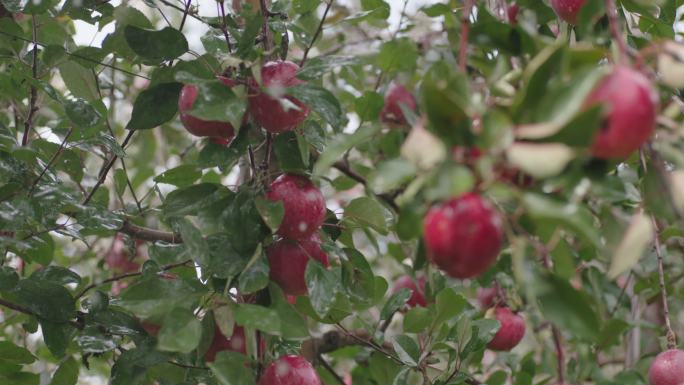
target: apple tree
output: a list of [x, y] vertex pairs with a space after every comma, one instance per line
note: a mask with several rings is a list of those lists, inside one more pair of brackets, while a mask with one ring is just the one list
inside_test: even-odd
[[683, 385], [684, 307], [684, 48], [678, 26], [682, 0], [452, 0], [446, 1], [224, 0], [0, 0], [0, 385], [196, 385], [458, 385], [581, 385]]

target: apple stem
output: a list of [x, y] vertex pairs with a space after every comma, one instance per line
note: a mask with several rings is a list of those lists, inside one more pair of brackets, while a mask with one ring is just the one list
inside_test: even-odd
[[463, 11], [462, 26], [459, 47], [459, 67], [462, 72], [466, 72], [467, 63], [467, 57], [468, 43], [470, 27], [470, 19], [472, 11], [474, 4], [474, 0], [465, 0]]
[[617, 45], [619, 53], [619, 61], [625, 63], [629, 62], [628, 52], [628, 48], [626, 42], [621, 33], [619, 24], [617, 8], [616, 5], [615, 0], [605, 0], [605, 5], [610, 27], [611, 33], [614, 41]]
[[665, 280], [663, 257], [659, 236], [658, 225], [656, 220], [652, 215], [651, 218], [654, 228], [654, 241], [656, 254], [658, 262], [659, 283], [661, 294], [663, 310], [663, 314], [665, 321], [667, 345], [667, 349], [675, 349], [677, 344], [676, 341], [676, 335], [671, 326], [669, 310], [667, 290]]

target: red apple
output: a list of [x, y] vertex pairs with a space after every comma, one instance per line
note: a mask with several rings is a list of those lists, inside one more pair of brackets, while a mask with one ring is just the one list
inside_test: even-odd
[[523, 318], [506, 307], [497, 307], [495, 310], [495, 317], [500, 324], [500, 328], [488, 345], [488, 348], [497, 351], [509, 351], [519, 344], [525, 333], [525, 323]]
[[501, 249], [503, 238], [501, 218], [488, 202], [475, 193], [467, 193], [457, 198], [453, 198], [441, 204], [433, 206], [428, 212], [424, 220], [424, 239], [429, 259], [439, 268], [454, 278], [469, 278], [477, 276], [486, 271], [495, 261]]
[[155, 323], [149, 322], [144, 320], [141, 324], [144, 330], [151, 336], [156, 337], [161, 329], [161, 326]]
[[259, 385], [322, 385], [322, 382], [312, 365], [304, 358], [300, 356], [288, 355], [280, 358], [269, 365], [262, 375], [259, 381]]
[[310, 259], [314, 259], [322, 264], [326, 267], [329, 266], [328, 255], [320, 248], [320, 240], [317, 234], [313, 234], [309, 239], [296, 241], [298, 240], [281, 239], [270, 246], [267, 251], [270, 268], [270, 278], [280, 286], [286, 295], [304, 295], [308, 292], [305, 280], [305, 271]]
[[[178, 107], [180, 114], [180, 119], [187, 131], [196, 136], [205, 137], [217, 137], [229, 141], [233, 139], [235, 135], [234, 127], [229, 122], [213, 121], [208, 121], [192, 116], [189, 112], [192, 108], [198, 96], [199, 90], [196, 85], [187, 84], [181, 90], [178, 103]], [[233, 87], [236, 83], [228, 78], [219, 76], [218, 78], [228, 87]]]
[[393, 84], [386, 93], [384, 101], [384, 106], [381, 112], [381, 122], [393, 125], [407, 125], [407, 120], [402, 110], [401, 105], [404, 105], [405, 107], [415, 111], [417, 107], [416, 101], [413, 95], [404, 87], [400, 85]]
[[517, 25], [517, 19], [519, 11], [519, 6], [515, 2], [507, 6], [507, 13], [508, 19], [510, 24], [515, 25]]
[[597, 134], [591, 148], [591, 152], [595, 157], [605, 159], [623, 159], [639, 148], [648, 140], [655, 129], [657, 112], [658, 96], [648, 79], [638, 71], [625, 66], [617, 66], [608, 76], [604, 78], [588, 98], [586, 104], [589, 105], [604, 104], [606, 108], [606, 114], [603, 126]]
[[261, 78], [263, 90], [256, 90], [256, 83], [252, 82], [252, 89], [248, 98], [249, 104], [249, 111], [255, 122], [271, 133], [280, 133], [294, 130], [307, 116], [310, 109], [295, 97], [283, 95], [286, 88], [298, 85], [305, 82], [295, 77], [300, 67], [291, 61], [272, 61], [265, 64], [261, 70]]
[[651, 365], [649, 371], [649, 381], [650, 385], [679, 385], [684, 384], [684, 350], [672, 349], [659, 354]]
[[412, 308], [416, 306], [426, 307], [427, 303], [424, 294], [426, 279], [423, 275], [414, 281], [412, 277], [408, 275], [404, 275], [396, 280], [393, 286], [392, 293], [396, 293], [400, 290], [405, 288], [410, 290], [412, 294], [407, 303], [408, 306]]
[[557, 15], [563, 20], [571, 24], [576, 24], [578, 15], [581, 9], [587, 0], [551, 0], [551, 6]]
[[477, 288], [477, 299], [478, 303], [483, 310], [489, 309], [497, 304], [500, 300], [499, 295], [499, 287], [495, 283], [492, 287], [486, 288]]
[[306, 239], [314, 233], [320, 228], [324, 221], [326, 213], [325, 200], [320, 190], [308, 179], [302, 176], [290, 174], [283, 174], [272, 182], [266, 196], [270, 201], [282, 201], [285, 210], [283, 219], [277, 233], [285, 238], [294, 239]]
[[206, 362], [212, 362], [215, 360], [216, 354], [222, 351], [234, 351], [246, 355], [247, 351], [245, 332], [243, 327], [236, 325], [234, 326], [232, 334], [230, 338], [227, 338], [221, 331], [218, 325], [215, 325], [214, 332], [214, 337], [211, 344], [204, 357]]
[[131, 255], [131, 250], [129, 250], [125, 242], [122, 234], [117, 233], [109, 250], [105, 256], [105, 263], [109, 268], [118, 273], [125, 273], [138, 271], [140, 267], [139, 263], [134, 260], [138, 257], [144, 257], [143, 252], [141, 248], [144, 242], [137, 240], [135, 242], [135, 254]]

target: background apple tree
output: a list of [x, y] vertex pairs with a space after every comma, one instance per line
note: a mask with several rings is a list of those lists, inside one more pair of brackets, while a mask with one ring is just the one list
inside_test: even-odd
[[[676, 335], [684, 336], [684, 151], [684, 47], [677, 43], [677, 12], [683, 0], [469, 0], [410, 4], [414, 1], [267, 0], [226, 3], [222, 0], [68, 0], [0, 1], [0, 384], [224, 385], [583, 384], [677, 385], [684, 382], [684, 355]], [[82, 44], [85, 24], [106, 32], [102, 43]]]

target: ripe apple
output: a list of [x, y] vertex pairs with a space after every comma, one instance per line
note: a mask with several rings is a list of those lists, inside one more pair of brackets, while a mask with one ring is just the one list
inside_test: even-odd
[[587, 0], [551, 0], [551, 6], [557, 15], [563, 20], [571, 24], [576, 24], [578, 15], [581, 9]]
[[604, 159], [623, 159], [639, 148], [648, 140], [655, 129], [657, 112], [658, 96], [648, 79], [638, 71], [625, 66], [617, 66], [609, 75], [604, 78], [588, 97], [586, 105], [604, 104], [607, 109], [603, 126], [597, 134], [591, 148], [593, 156]]
[[259, 381], [259, 385], [322, 385], [322, 382], [312, 365], [304, 357], [293, 355], [286, 355], [271, 363], [263, 373]]
[[392, 293], [395, 293], [404, 288], [411, 290], [411, 296], [407, 302], [407, 305], [412, 308], [416, 306], [427, 307], [427, 302], [424, 295], [426, 280], [425, 276], [420, 276], [414, 281], [412, 277], [408, 275], [404, 275], [396, 280], [393, 286]]
[[494, 306], [500, 301], [499, 294], [499, 287], [495, 283], [492, 287], [484, 288], [477, 288], [477, 299], [478, 303], [483, 310], [489, 309]]
[[495, 261], [501, 249], [503, 238], [501, 218], [491, 205], [476, 193], [467, 193], [434, 206], [429, 210], [424, 220], [424, 239], [429, 259], [439, 268], [454, 278], [469, 278], [477, 276], [486, 271]]
[[257, 123], [268, 131], [275, 134], [294, 130], [307, 116], [309, 112], [309, 108], [297, 99], [291, 96], [283, 96], [286, 88], [298, 85], [305, 82], [295, 77], [300, 67], [291, 61], [278, 61], [267, 62], [261, 69], [262, 90], [258, 89], [256, 82], [252, 81], [249, 98], [248, 96], [250, 114]]
[[679, 385], [684, 384], [684, 350], [672, 349], [659, 354], [651, 365], [649, 371], [649, 381], [650, 385]]
[[[213, 362], [215, 359], [217, 354], [222, 351], [234, 351], [246, 355], [247, 351], [245, 332], [243, 327], [236, 325], [234, 326], [232, 334], [230, 338], [227, 338], [221, 331], [218, 325], [215, 325], [214, 330], [214, 336], [211, 344], [204, 356], [206, 362]], [[262, 347], [265, 342], [261, 339]]]
[[404, 87], [400, 85], [393, 84], [386, 93], [384, 101], [384, 106], [381, 112], [381, 122], [392, 125], [407, 125], [407, 120], [402, 110], [401, 105], [404, 105], [405, 107], [415, 111], [417, 107], [416, 101], [413, 95]]
[[328, 255], [320, 248], [320, 238], [314, 233], [309, 239], [299, 240], [281, 239], [270, 246], [267, 251], [270, 268], [270, 278], [280, 286], [286, 295], [304, 295], [308, 293], [305, 279], [305, 273], [307, 265], [312, 258], [324, 265], [325, 267], [329, 266]]
[[310, 180], [303, 176], [288, 174], [283, 174], [274, 180], [271, 184], [266, 196], [270, 201], [281, 201], [284, 207], [284, 216], [277, 233], [285, 238], [294, 239], [306, 239], [314, 233], [320, 228], [324, 221], [326, 213], [325, 200], [321, 192]]
[[498, 307], [494, 309], [495, 317], [500, 324], [500, 328], [488, 345], [488, 348], [497, 351], [509, 351], [519, 344], [525, 333], [525, 323], [523, 318], [506, 307]]
[[129, 250], [124, 240], [124, 235], [117, 233], [109, 250], [105, 256], [105, 263], [109, 268], [118, 273], [125, 273], [138, 271], [140, 268], [140, 264], [134, 260], [138, 257], [144, 257], [142, 247], [144, 242], [137, 240], [135, 242], [135, 255], [131, 255], [131, 250]]
[[519, 11], [519, 6], [515, 2], [510, 4], [507, 8], [507, 12], [509, 23], [513, 25], [517, 25], [517, 19]]
[[[178, 107], [180, 114], [180, 119], [187, 131], [196, 136], [205, 137], [215, 137], [230, 141], [234, 138], [235, 134], [234, 128], [229, 122], [213, 121], [208, 121], [192, 116], [189, 112], [192, 108], [199, 94], [199, 90], [197, 86], [190, 84], [186, 84], [181, 90], [178, 103]], [[225, 77], [220, 76], [218, 77], [227, 87], [233, 87], [236, 83], [232, 80]]]

